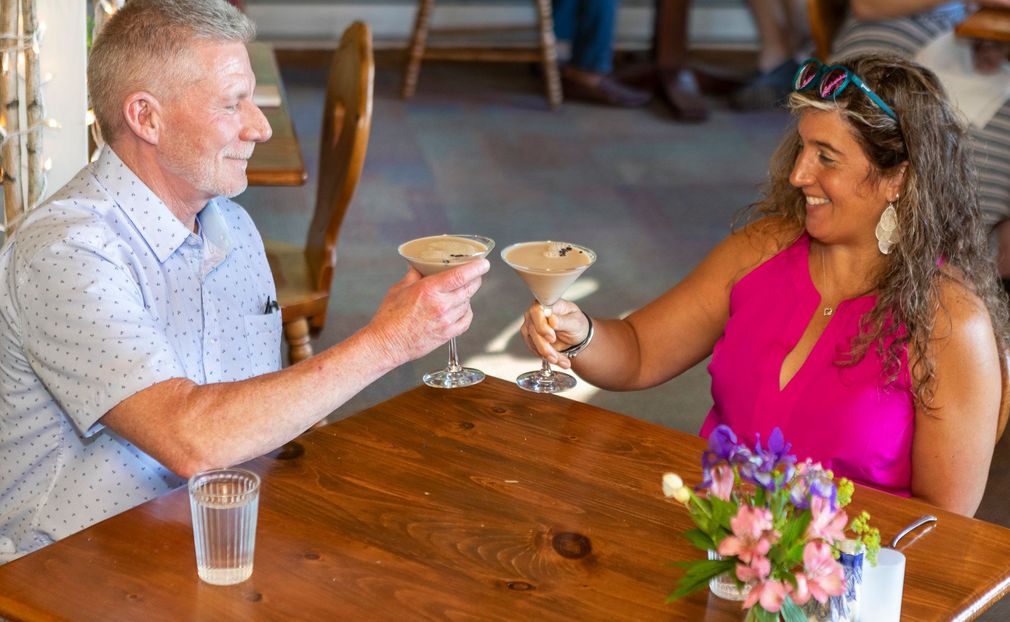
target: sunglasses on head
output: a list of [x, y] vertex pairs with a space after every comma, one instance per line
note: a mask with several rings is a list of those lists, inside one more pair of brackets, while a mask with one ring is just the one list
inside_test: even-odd
[[873, 103], [897, 123], [897, 114], [853, 72], [846, 67], [841, 65], [826, 66], [816, 59], [810, 58], [802, 63], [796, 73], [793, 80], [794, 90], [798, 92], [806, 92], [816, 86], [816, 92], [821, 99], [834, 99], [851, 83], [863, 91]]

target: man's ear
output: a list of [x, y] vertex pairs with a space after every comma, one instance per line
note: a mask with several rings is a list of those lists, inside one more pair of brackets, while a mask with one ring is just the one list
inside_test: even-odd
[[123, 113], [127, 125], [134, 135], [144, 141], [154, 145], [158, 144], [163, 127], [162, 108], [158, 100], [151, 94], [145, 91], [139, 91], [130, 94], [125, 100], [123, 106]]

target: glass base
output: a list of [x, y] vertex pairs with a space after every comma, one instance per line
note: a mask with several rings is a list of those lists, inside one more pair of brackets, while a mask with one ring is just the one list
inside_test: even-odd
[[552, 371], [549, 376], [545, 376], [541, 370], [524, 373], [516, 378], [516, 383], [519, 387], [528, 391], [540, 393], [555, 393], [570, 389], [576, 386], [577, 382], [575, 378], [562, 372]]
[[464, 387], [476, 384], [482, 382], [485, 378], [485, 374], [478, 369], [462, 367], [457, 371], [452, 371], [445, 369], [425, 374], [422, 379], [427, 386], [438, 388], [450, 389]]
[[[727, 572], [710, 579], [709, 584], [710, 592], [718, 598], [734, 601], [744, 601], [747, 597], [751, 589], [751, 585], [745, 585], [739, 587], [734, 577], [730, 576]], [[708, 560], [720, 560], [724, 558], [712, 550], [708, 550]]]

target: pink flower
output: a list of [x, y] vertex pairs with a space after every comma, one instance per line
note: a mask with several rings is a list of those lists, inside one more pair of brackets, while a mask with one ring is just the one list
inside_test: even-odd
[[754, 555], [749, 564], [737, 564], [736, 569], [736, 575], [739, 580], [746, 583], [765, 579], [770, 573], [771, 569], [771, 563], [769, 559], [762, 555]]
[[727, 464], [719, 464], [713, 469], [712, 478], [711, 493], [723, 501], [729, 501], [733, 487], [734, 481], [734, 476], [733, 469]]
[[796, 580], [796, 586], [792, 588], [791, 584], [787, 584], [787, 589], [789, 592], [793, 601], [798, 605], [805, 605], [809, 600], [811, 595], [808, 586], [806, 576], [803, 572], [797, 572], [794, 576]]
[[812, 596], [820, 603], [825, 603], [829, 596], [839, 596], [845, 591], [844, 569], [839, 562], [835, 560], [830, 546], [823, 542], [809, 542], [805, 545], [803, 555], [805, 577], [807, 588]]
[[774, 613], [779, 611], [784, 601], [787, 592], [786, 586], [783, 582], [775, 580], [761, 582], [755, 585], [751, 590], [743, 604], [743, 609], [749, 609], [755, 604], [759, 602], [764, 609], [769, 612]]
[[830, 501], [818, 496], [813, 496], [811, 504], [812, 519], [805, 533], [808, 539], [822, 538], [831, 544], [845, 539], [844, 530], [848, 520], [846, 514], [843, 510], [832, 511]]
[[718, 544], [717, 551], [722, 556], [736, 556], [746, 564], [750, 564], [752, 559], [756, 555], [763, 556], [767, 554], [773, 542], [778, 539], [778, 534], [772, 531], [772, 514], [768, 508], [752, 508], [746, 505], [742, 505], [735, 516], [729, 522], [734, 535], [727, 536]]

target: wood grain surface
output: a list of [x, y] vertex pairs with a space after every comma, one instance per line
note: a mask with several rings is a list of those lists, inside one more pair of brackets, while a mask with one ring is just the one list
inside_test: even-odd
[[[182, 488], [96, 525], [62, 541], [0, 567], [0, 616], [20, 620], [496, 620], [577, 621], [606, 620], [743, 620], [739, 605], [700, 593], [668, 605], [663, 602], [681, 572], [666, 562], [702, 557], [680, 534], [690, 527], [687, 511], [661, 494], [661, 473], [672, 469], [691, 482], [699, 482], [702, 439], [564, 398], [524, 392], [509, 382], [491, 378], [479, 385], [450, 391], [421, 387], [300, 438], [293, 448], [256, 459], [247, 465], [263, 477], [254, 574], [238, 586], [214, 587], [197, 580], [187, 494]], [[920, 514], [935, 513], [940, 522], [903, 549], [908, 557], [902, 620], [969, 620], [1006, 591], [1010, 580], [1010, 530], [950, 514], [922, 503], [860, 487], [851, 509], [868, 509], [887, 539]]]
[[256, 146], [247, 168], [247, 176], [250, 185], [301, 185], [307, 179], [299, 143], [288, 110], [287, 96], [283, 86], [272, 46], [262, 42], [251, 42], [247, 47], [257, 84], [278, 86], [281, 97], [281, 105], [274, 107], [263, 107], [262, 110], [271, 126], [273, 133], [271, 139]]
[[984, 8], [977, 11], [965, 19], [955, 30], [957, 35], [965, 37], [984, 39], [1006, 42], [1010, 42], [1010, 9]]

